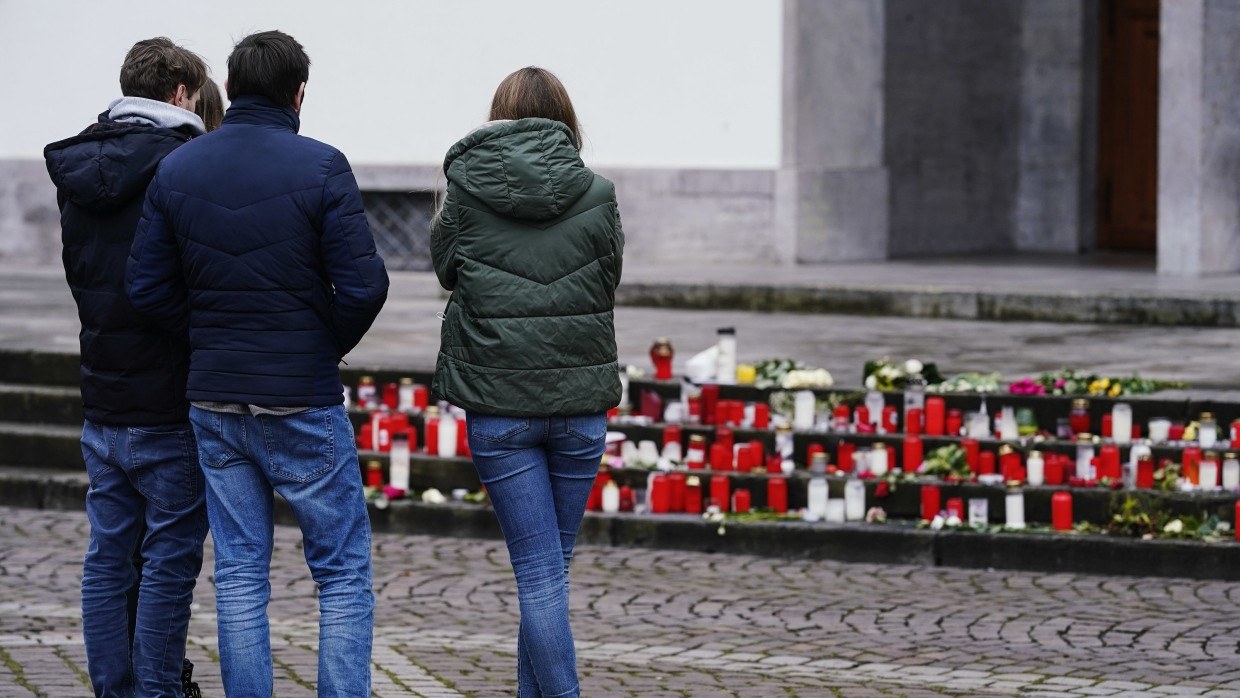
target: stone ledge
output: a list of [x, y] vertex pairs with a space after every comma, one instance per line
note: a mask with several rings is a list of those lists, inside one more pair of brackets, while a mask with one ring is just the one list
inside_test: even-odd
[[[586, 514], [578, 539], [580, 544], [752, 555], [880, 564], [910, 564], [931, 567], [988, 568], [1067, 573], [1240, 580], [1240, 544], [1232, 542], [1148, 541], [1094, 535], [991, 533], [935, 531], [894, 523], [884, 525], [787, 522], [728, 523], [725, 535], [719, 535], [718, 526], [693, 515]], [[374, 531], [394, 533], [497, 539], [502, 535], [493, 512], [486, 506], [459, 504], [430, 505], [411, 501], [395, 501], [386, 509], [369, 508]], [[49, 474], [0, 466], [0, 505], [40, 509], [83, 510], [88, 482], [84, 473], [64, 471]], [[292, 514], [282, 500], [277, 499], [277, 523], [294, 525]]]

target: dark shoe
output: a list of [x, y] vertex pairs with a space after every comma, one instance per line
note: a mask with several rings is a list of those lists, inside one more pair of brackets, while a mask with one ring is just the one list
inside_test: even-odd
[[197, 683], [192, 681], [193, 664], [187, 659], [183, 659], [183, 668], [181, 677], [182, 681], [184, 698], [202, 698], [202, 693]]

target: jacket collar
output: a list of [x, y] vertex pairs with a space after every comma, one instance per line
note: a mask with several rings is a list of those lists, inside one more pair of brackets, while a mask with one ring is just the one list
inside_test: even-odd
[[232, 100], [223, 120], [223, 125], [234, 124], [241, 124], [275, 126], [291, 129], [295, 133], [299, 131], [300, 121], [298, 114], [289, 106], [279, 106], [269, 99], [260, 96], [244, 95]]

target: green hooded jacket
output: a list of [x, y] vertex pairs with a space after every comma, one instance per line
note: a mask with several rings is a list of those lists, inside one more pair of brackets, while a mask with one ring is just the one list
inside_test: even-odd
[[447, 196], [431, 233], [432, 260], [441, 285], [452, 292], [446, 308], [433, 386], [435, 395], [465, 409], [484, 414], [514, 416], [586, 415], [607, 411], [618, 403], [621, 394], [613, 318], [615, 289], [620, 281], [624, 240], [613, 183], [585, 168], [568, 126], [548, 119], [531, 118], [486, 125], [455, 144], [446, 155]]

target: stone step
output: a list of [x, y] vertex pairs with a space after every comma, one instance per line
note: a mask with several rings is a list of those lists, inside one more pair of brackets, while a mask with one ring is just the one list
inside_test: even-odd
[[80, 358], [78, 354], [16, 349], [0, 349], [0, 383], [70, 387], [77, 387], [79, 383]]
[[[723, 527], [693, 515], [602, 514], [587, 512], [577, 539], [580, 544], [831, 560], [847, 562], [1074, 573], [1240, 580], [1240, 544], [1229, 542], [1211, 544], [1168, 540], [1147, 541], [1090, 534], [986, 533], [921, 529], [908, 524], [810, 523], [796, 521], [729, 523]], [[502, 536], [493, 511], [485, 505], [457, 502], [431, 504], [399, 499], [383, 509], [369, 506], [373, 529], [382, 532], [497, 539]], [[0, 505], [82, 511], [88, 482], [82, 471], [55, 471], [0, 467]], [[276, 523], [295, 526], [291, 510], [277, 497]]]
[[8, 464], [52, 471], [60, 469], [80, 469], [82, 465], [82, 454], [80, 446], [82, 428], [80, 423], [76, 426], [39, 423], [8, 422], [0, 422], [0, 462]]
[[83, 415], [80, 393], [77, 387], [66, 387], [5, 383], [0, 383], [0, 420], [53, 424], [66, 426], [83, 424]]

